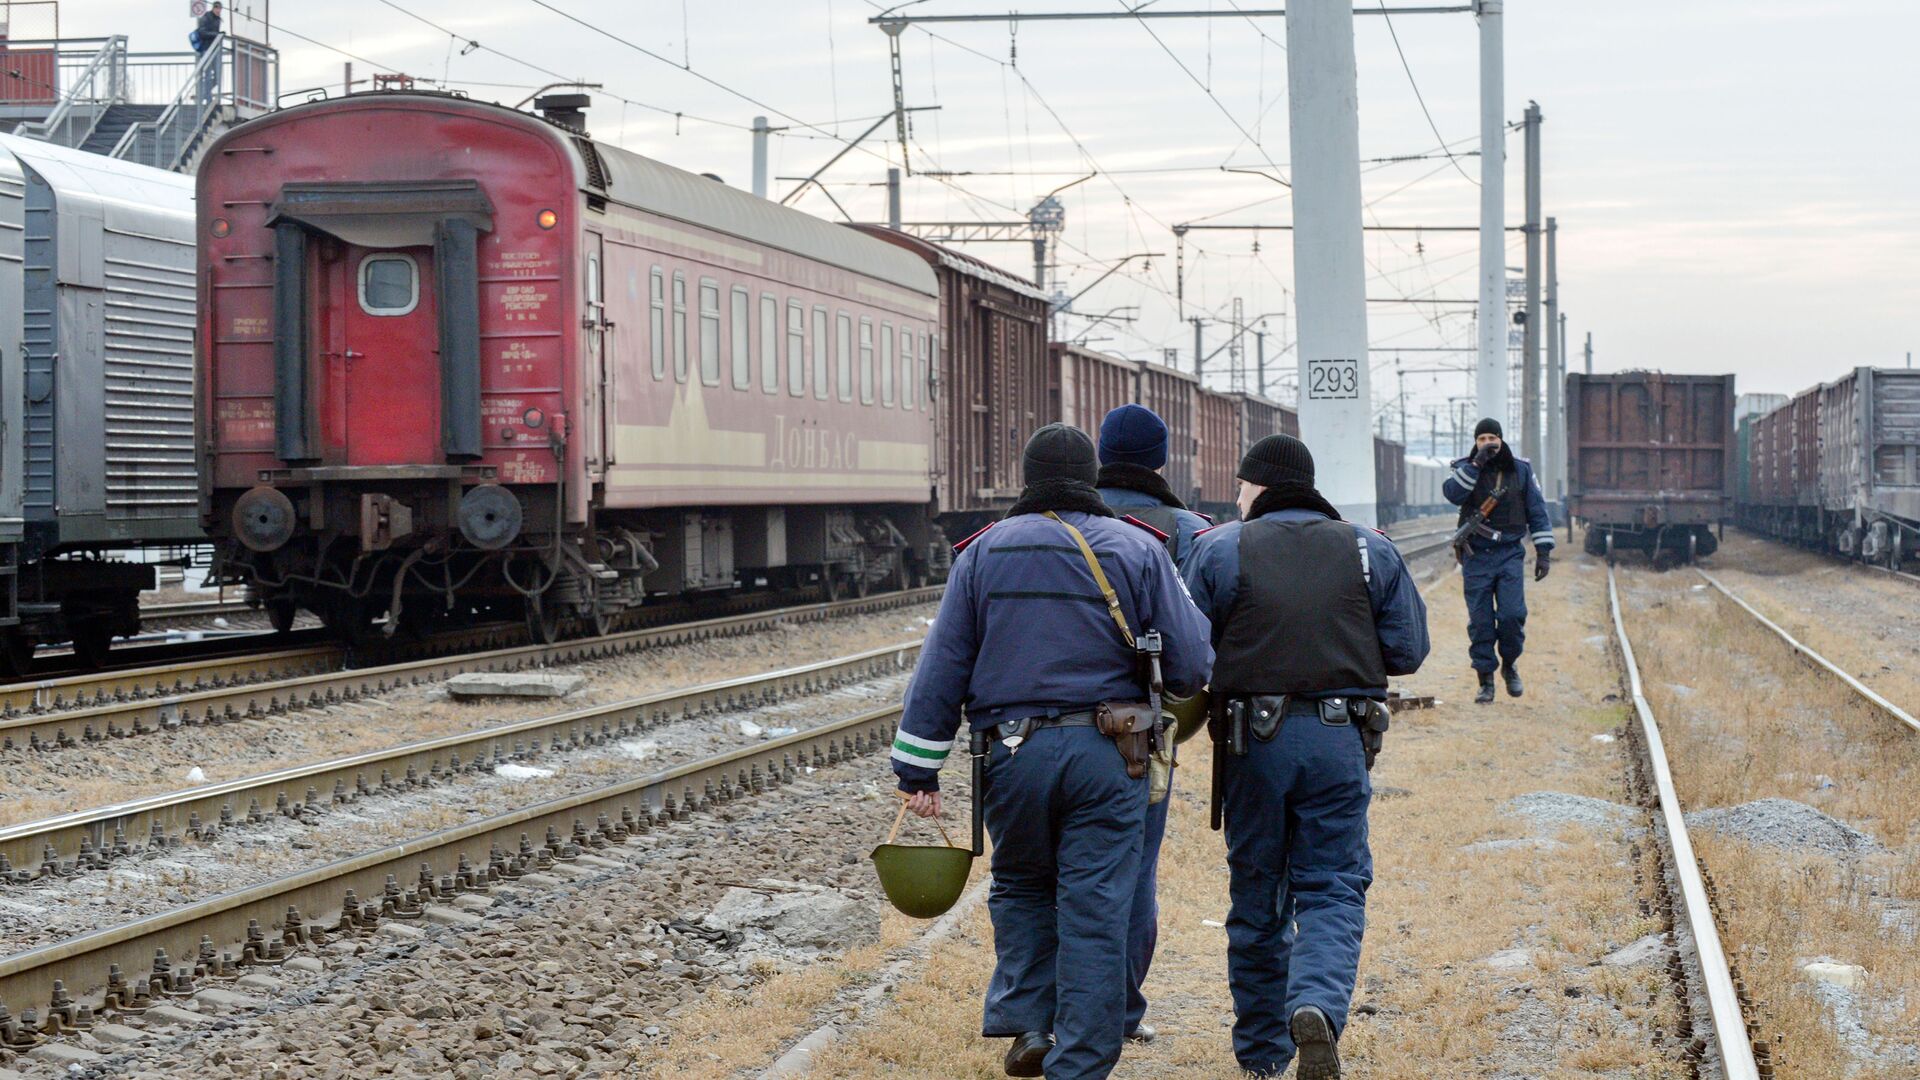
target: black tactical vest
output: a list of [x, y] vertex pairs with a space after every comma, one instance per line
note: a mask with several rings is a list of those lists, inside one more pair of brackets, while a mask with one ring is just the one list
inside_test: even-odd
[[[1527, 526], [1526, 493], [1517, 468], [1505, 474], [1505, 489], [1485, 523], [1488, 528], [1504, 533], [1525, 531]], [[1477, 511], [1499, 478], [1490, 472], [1483, 472], [1482, 476], [1486, 482], [1484, 486], [1477, 484], [1475, 492], [1461, 508], [1458, 521], [1462, 524]]]
[[1182, 553], [1180, 546], [1179, 522], [1175, 509], [1164, 504], [1151, 507], [1119, 509], [1115, 512], [1132, 517], [1151, 526], [1165, 535], [1164, 545], [1177, 566]]
[[1362, 559], [1361, 539], [1350, 524], [1326, 518], [1284, 522], [1267, 515], [1244, 524], [1238, 540], [1240, 566], [1237, 594], [1218, 647], [1211, 683], [1214, 694], [1313, 694], [1339, 689], [1383, 689], [1388, 685]]

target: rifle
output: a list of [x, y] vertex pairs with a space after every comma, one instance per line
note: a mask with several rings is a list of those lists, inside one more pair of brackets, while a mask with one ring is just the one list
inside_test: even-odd
[[1467, 554], [1469, 538], [1488, 519], [1505, 492], [1506, 474], [1502, 474], [1496, 481], [1492, 489], [1477, 509], [1471, 512], [1451, 537], [1450, 544], [1457, 562], [1463, 562]]

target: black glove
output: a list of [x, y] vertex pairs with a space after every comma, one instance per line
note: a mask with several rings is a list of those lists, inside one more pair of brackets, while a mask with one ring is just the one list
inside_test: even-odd
[[1476, 467], [1483, 468], [1498, 454], [1498, 444], [1488, 444], [1478, 448], [1472, 456], [1472, 462]]
[[1533, 579], [1537, 582], [1546, 578], [1550, 571], [1550, 554], [1548, 550], [1536, 551], [1536, 564]]

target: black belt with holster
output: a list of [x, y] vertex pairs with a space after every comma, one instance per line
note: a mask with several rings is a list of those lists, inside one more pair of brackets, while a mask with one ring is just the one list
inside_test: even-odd
[[1390, 715], [1383, 702], [1363, 697], [1310, 698], [1291, 695], [1214, 695], [1208, 726], [1214, 744], [1211, 825], [1217, 832], [1223, 824], [1225, 762], [1228, 756], [1240, 757], [1249, 753], [1250, 741], [1271, 742], [1288, 714], [1315, 715], [1327, 726], [1352, 725], [1358, 733], [1365, 752], [1365, 767], [1370, 771], [1384, 743], [1384, 736], [1389, 728]]
[[1015, 749], [1030, 735], [1041, 729], [1059, 727], [1095, 727], [1095, 710], [1089, 708], [1065, 713], [1047, 713], [1002, 722], [988, 729], [989, 737], [1007, 743], [1010, 750]]

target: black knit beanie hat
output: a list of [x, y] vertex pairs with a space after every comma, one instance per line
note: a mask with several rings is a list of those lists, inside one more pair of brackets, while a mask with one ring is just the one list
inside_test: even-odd
[[1489, 417], [1480, 420], [1473, 431], [1476, 439], [1482, 435], [1491, 434], [1504, 439], [1504, 434], [1502, 426], [1497, 420]]
[[1091, 486], [1098, 481], [1099, 467], [1094, 443], [1086, 433], [1074, 427], [1060, 423], [1052, 423], [1037, 430], [1028, 441], [1023, 451], [1022, 462], [1024, 483], [1030, 484], [1049, 479], [1079, 480]]
[[1315, 477], [1315, 466], [1311, 452], [1301, 440], [1287, 434], [1273, 434], [1260, 439], [1247, 450], [1237, 473], [1238, 478], [1260, 486], [1270, 487], [1289, 481], [1313, 484]]

